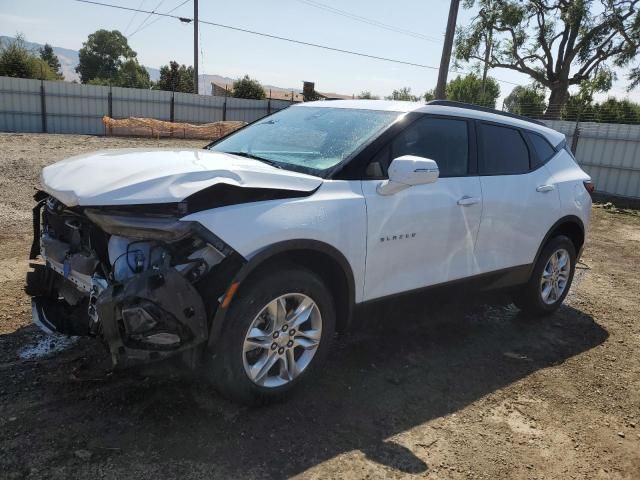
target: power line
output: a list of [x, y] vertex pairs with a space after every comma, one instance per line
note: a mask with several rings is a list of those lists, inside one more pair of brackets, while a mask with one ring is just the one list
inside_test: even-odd
[[[143, 30], [147, 28], [160, 20], [161, 20], [165, 17], [159, 16], [141, 28], [140, 28], [127, 37], [130, 38], [136, 33], [138, 33]], [[166, 12], [164, 12], [168, 14], [171, 13], [181, 7], [187, 3], [192, 0], [184, 0], [184, 1], [175, 7], [171, 9]]]
[[[129, 21], [123, 32], [125, 35], [126, 37], [126, 33], [131, 25], [134, 19], [137, 17], [138, 13], [139, 12], [134, 12]], [[141, 0], [140, 5], [139, 3], [138, 9], [142, 8], [143, 3], [144, 5], [145, 0]]]
[[152, 11], [148, 13], [148, 14], [137, 28], [134, 32], [133, 32], [128, 36], [130, 37], [134, 35], [143, 28], [143, 26], [147, 21], [164, 2], [166, 0], [160, 0], [160, 1]]
[[200, 23], [227, 29], [264, 37], [280, 40], [301, 45], [308, 46], [343, 53], [384, 61], [418, 67], [437, 70], [438, 67], [385, 57], [333, 47], [300, 40], [293, 39], [272, 34], [269, 34], [248, 29], [221, 24], [203, 20], [200, 20]]
[[[206, 24], [212, 26], [250, 34], [263, 37], [275, 39], [292, 43], [341, 53], [394, 63], [429, 69], [438, 71], [438, 67], [419, 63], [401, 60], [353, 51], [305, 41], [293, 39], [272, 34], [265, 33], [243, 28], [213, 22], [199, 19], [199, 23]], [[146, 10], [137, 9], [90, 0], [73, 0], [77, 2], [130, 11], [137, 11], [148, 14], [177, 19], [183, 22], [191, 22], [193, 19], [170, 14]], [[520, 85], [519, 83], [502, 80], [496, 78], [497, 81], [513, 85]], [[465, 74], [467, 72], [456, 70], [450, 70], [451, 73]]]
[[442, 44], [442, 40], [434, 37], [430, 37], [417, 32], [381, 22], [376, 20], [333, 7], [314, 0], [295, 0], [297, 1], [316, 8], [357, 21], [381, 28], [398, 33], [421, 39]]
[[122, 5], [114, 5], [110, 3], [95, 2], [91, 0], [73, 0], [74, 2], [87, 3], [91, 5], [98, 5], [104, 7], [114, 8], [118, 10], [126, 10], [130, 12], [147, 13], [158, 16], [163, 17], [175, 18], [181, 21], [191, 22], [194, 19], [181, 17], [177, 15], [171, 15], [167, 13], [154, 12], [153, 10], [143, 10], [136, 8], [126, 7]]
[[[318, 44], [265, 33], [243, 28], [213, 22], [204, 20], [199, 20], [200, 23], [226, 29], [279, 40], [302, 45], [343, 53], [369, 58], [396, 63], [437, 70], [439, 68], [433, 66], [379, 56]], [[73, 0], [77, 2], [97, 5], [124, 10], [133, 11], [137, 11], [151, 15], [158, 15], [177, 19], [183, 21], [187, 20], [192, 22], [192, 19], [185, 19], [176, 15], [172, 15], [167, 13], [161, 13], [153, 11], [136, 9], [129, 7], [98, 2], [90, 0]]]

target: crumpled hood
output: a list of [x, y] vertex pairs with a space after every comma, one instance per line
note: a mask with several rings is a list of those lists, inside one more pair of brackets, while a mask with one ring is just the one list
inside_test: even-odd
[[68, 206], [98, 206], [164, 203], [179, 202], [194, 193], [218, 183], [250, 188], [265, 188], [309, 192], [317, 188], [322, 182], [322, 178], [273, 167], [260, 161], [233, 155], [201, 149], [185, 150], [150, 149], [121, 149], [101, 151], [75, 156], [43, 168], [41, 182], [44, 190]]

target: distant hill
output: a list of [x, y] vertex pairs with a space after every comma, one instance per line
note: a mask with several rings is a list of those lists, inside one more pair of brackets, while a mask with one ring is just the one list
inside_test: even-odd
[[[79, 81], [79, 75], [74, 71], [79, 62], [79, 51], [60, 47], [52, 46], [54, 53], [58, 56], [65, 81]], [[211, 95], [212, 91], [211, 87], [211, 83], [215, 83], [223, 87], [227, 85], [230, 89], [236, 78], [232, 78], [215, 74], [201, 74], [199, 77], [199, 90], [200, 94]], [[287, 88], [270, 85], [262, 85], [268, 96], [270, 89], [272, 94], [273, 98], [289, 98], [292, 90], [296, 101], [300, 101], [302, 90], [299, 88]], [[160, 78], [160, 69], [144, 66], [150, 76], [151, 80], [156, 81]], [[25, 41], [26, 47], [36, 53], [44, 45], [38, 43]], [[15, 40], [15, 37], [4, 36], [0, 36], [0, 42], [7, 43]]]

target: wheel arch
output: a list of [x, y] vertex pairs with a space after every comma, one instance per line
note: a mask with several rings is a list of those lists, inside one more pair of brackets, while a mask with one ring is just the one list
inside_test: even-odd
[[350, 323], [355, 302], [355, 283], [352, 269], [348, 261], [342, 253], [334, 247], [324, 242], [306, 239], [284, 241], [269, 246], [261, 250], [242, 265], [234, 276], [223, 298], [232, 296], [228, 302], [223, 300], [216, 310], [211, 327], [209, 339], [209, 345], [212, 349], [220, 337], [225, 321], [226, 314], [235, 294], [247, 280], [265, 268], [278, 264], [292, 264], [304, 267], [319, 275], [331, 293], [335, 301], [336, 313], [336, 327], [339, 332], [347, 329]]
[[575, 248], [577, 258], [579, 258], [581, 252], [584, 245], [585, 237], [585, 229], [584, 224], [580, 218], [574, 215], [568, 215], [556, 221], [548, 231], [545, 236], [539, 247], [532, 265], [532, 269], [536, 265], [543, 248], [548, 242], [552, 238], [559, 235], [566, 235], [572, 242]]

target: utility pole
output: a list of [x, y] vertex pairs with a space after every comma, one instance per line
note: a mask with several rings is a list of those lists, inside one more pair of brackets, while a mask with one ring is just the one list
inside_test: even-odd
[[198, 58], [198, 30], [199, 26], [198, 15], [198, 0], [194, 0], [194, 93], [197, 94], [199, 93], [199, 87]]
[[445, 37], [442, 53], [441, 60], [436, 88], [434, 94], [436, 99], [445, 99], [446, 97], [445, 90], [446, 86], [452, 48], [460, 0], [451, 0], [450, 8]]

